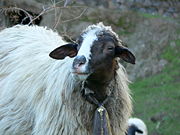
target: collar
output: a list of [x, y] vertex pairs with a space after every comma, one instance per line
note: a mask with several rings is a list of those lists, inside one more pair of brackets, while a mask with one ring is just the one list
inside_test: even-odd
[[105, 107], [104, 106], [108, 101], [110, 99], [114, 89], [115, 85], [114, 83], [113, 88], [102, 102], [99, 102], [95, 97], [95, 93], [91, 90], [88, 88], [87, 87], [87, 83], [85, 80], [82, 84], [81, 89], [81, 94], [84, 99], [90, 103], [95, 105], [96, 107], [97, 105], [97, 108], [94, 113], [93, 128], [93, 135], [112, 135], [110, 124], [109, 116], [107, 111]]

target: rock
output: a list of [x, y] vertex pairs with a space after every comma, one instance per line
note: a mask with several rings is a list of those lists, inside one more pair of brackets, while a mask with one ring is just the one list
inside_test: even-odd
[[119, 9], [123, 11], [128, 11], [128, 10], [127, 6], [126, 6], [122, 4], [122, 5], [119, 6]]
[[[129, 36], [126, 41], [129, 46], [129, 48], [133, 48], [133, 52], [135, 53], [136, 59], [137, 60], [135, 65], [134, 66], [130, 65], [126, 65], [128, 72], [131, 76], [130, 75], [130, 80], [134, 80], [137, 78], [142, 78], [150, 76], [154, 74], [156, 74], [162, 71], [168, 62], [167, 61], [167, 60], [161, 58], [160, 56], [163, 51], [164, 48], [169, 45], [169, 41], [173, 40], [178, 38], [178, 35], [174, 33], [179, 26], [174, 24], [173, 23], [166, 20], [156, 19], [146, 19], [140, 23], [136, 25], [136, 28], [132, 35]], [[171, 45], [173, 46], [174, 44], [172, 41]], [[176, 28], [173, 27], [175, 26]]]
[[165, 17], [169, 17], [172, 16], [172, 13], [168, 12], [167, 12], [163, 13], [164, 18]]
[[170, 46], [174, 48], [176, 45], [176, 44], [173, 40], [171, 43], [170, 41]]
[[160, 7], [161, 5], [161, 1], [153, 1], [152, 4], [153, 7]]
[[139, 3], [140, 4], [144, 3], [144, 0], [133, 0], [136, 2], [134, 3]]
[[161, 72], [162, 70], [168, 62], [166, 61], [168, 60], [162, 59], [158, 61], [157, 60], [157, 64], [153, 66], [152, 70], [152, 74], [155, 74]]
[[176, 12], [176, 9], [173, 7], [169, 7], [167, 11], [167, 12], [172, 13]]
[[158, 12], [157, 8], [153, 7], [151, 7], [147, 9], [146, 12], [152, 14], [154, 14]]
[[166, 117], [167, 114], [163, 112], [162, 112], [160, 113], [159, 113], [151, 117], [150, 120], [155, 123], [162, 121], [163, 121], [164, 117]]
[[157, 132], [159, 131], [153, 131], [151, 135], [163, 135]]
[[143, 3], [144, 6], [148, 6], [148, 7], [152, 5], [151, 2], [151, 0], [145, 0]]
[[139, 8], [139, 11], [145, 13], [146, 11], [146, 9], [144, 8]]

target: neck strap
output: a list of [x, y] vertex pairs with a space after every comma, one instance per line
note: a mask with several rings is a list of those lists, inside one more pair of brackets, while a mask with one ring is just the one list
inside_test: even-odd
[[105, 99], [101, 102], [98, 101], [95, 96], [95, 93], [87, 87], [87, 83], [85, 80], [83, 83], [82, 81], [81, 91], [82, 97], [87, 101], [92, 104], [96, 105], [97, 107], [104, 106], [110, 98], [112, 94], [112, 91], [110, 91], [109, 95], [107, 95]]

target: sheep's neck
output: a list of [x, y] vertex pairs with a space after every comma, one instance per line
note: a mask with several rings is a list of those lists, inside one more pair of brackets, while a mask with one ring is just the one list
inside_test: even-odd
[[94, 82], [90, 82], [90, 80], [87, 84], [87, 87], [94, 92], [94, 97], [100, 102], [102, 102], [107, 96], [106, 91], [106, 87], [108, 86], [104, 86], [107, 84], [99, 84]]
[[101, 80], [93, 80], [95, 79], [89, 80], [91, 79], [87, 80], [86, 84], [87, 82], [87, 88], [88, 88], [92, 91], [94, 92], [94, 96], [99, 102], [103, 102], [107, 97], [108, 96], [107, 93], [107, 88], [112, 80], [113, 78], [113, 74], [110, 79], [109, 77], [108, 80], [103, 79]]
[[94, 92], [94, 96], [99, 102], [103, 102], [106, 98], [108, 95], [106, 94], [110, 91], [108, 91], [108, 87], [114, 78], [115, 77], [117, 64], [116, 61], [112, 61], [114, 62], [110, 63], [108, 67], [104, 66], [105, 67], [98, 70], [97, 68], [87, 79], [86, 82], [87, 83], [86, 87], [92, 91]]

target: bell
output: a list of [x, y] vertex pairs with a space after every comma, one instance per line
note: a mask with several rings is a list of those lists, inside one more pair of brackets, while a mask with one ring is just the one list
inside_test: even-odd
[[93, 123], [93, 135], [112, 135], [110, 124], [108, 113], [106, 109], [102, 105], [100, 106], [96, 109]]

